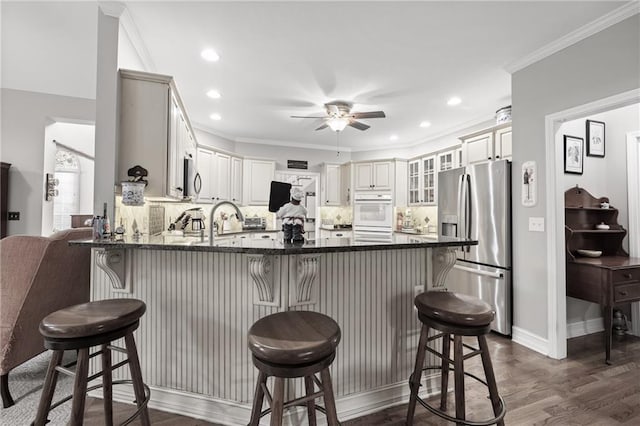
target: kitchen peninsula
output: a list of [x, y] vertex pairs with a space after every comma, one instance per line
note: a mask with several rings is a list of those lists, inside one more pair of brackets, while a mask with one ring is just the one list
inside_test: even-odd
[[[451, 238], [421, 238], [412, 242], [366, 243], [344, 238], [307, 241], [301, 245], [284, 244], [281, 240], [240, 238], [217, 239], [212, 244], [198, 237], [184, 238], [151, 237], [119, 241], [86, 241], [74, 243], [93, 247], [92, 300], [132, 296], [146, 302], [147, 310], [136, 335], [145, 382], [153, 389], [149, 406], [225, 424], [246, 424], [249, 418], [257, 373], [247, 348], [247, 331], [254, 322], [265, 315], [286, 310], [314, 310], [328, 315], [340, 323], [342, 338], [332, 370], [338, 413], [341, 420], [356, 417], [408, 399], [407, 380], [413, 366], [420, 326], [413, 304], [414, 294], [443, 283], [446, 274], [454, 264], [456, 248], [478, 244], [474, 241]], [[289, 388], [290, 393], [300, 392], [305, 387], [296, 380]], [[130, 401], [131, 393], [126, 390], [117, 395], [119, 400]], [[299, 424], [298, 412], [291, 412], [289, 424]], [[438, 391], [435, 380], [424, 392]]]

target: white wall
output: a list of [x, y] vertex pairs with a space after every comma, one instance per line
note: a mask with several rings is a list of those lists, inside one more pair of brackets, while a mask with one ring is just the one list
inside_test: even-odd
[[45, 127], [53, 122], [53, 118], [64, 121], [89, 123], [95, 121], [95, 101], [90, 99], [75, 98], [9, 89], [1, 89], [2, 150], [0, 155], [3, 162], [12, 163], [9, 175], [9, 194], [8, 207], [10, 211], [17, 211], [21, 213], [20, 221], [8, 221], [8, 235], [23, 234], [40, 235], [42, 228], [42, 211], [44, 200], [44, 151]]
[[129, 35], [121, 23], [119, 24], [118, 39], [118, 68], [142, 71], [151, 71], [146, 68], [136, 49], [133, 44]]
[[[586, 143], [586, 119], [605, 122], [605, 158], [586, 156], [586, 144], [582, 175], [565, 174], [562, 187], [563, 191], [579, 185], [584, 188], [595, 197], [609, 197], [611, 204], [619, 210], [618, 223], [628, 230], [628, 204], [626, 134], [630, 132], [640, 130], [640, 105], [637, 104], [567, 122], [559, 128], [559, 133], [584, 138]], [[602, 317], [599, 305], [572, 298], [567, 298], [567, 324]], [[623, 242], [624, 249], [628, 251], [628, 237]], [[637, 188], [630, 189], [638, 191]]]
[[545, 116], [640, 87], [640, 38], [640, 17], [636, 15], [512, 74], [513, 133], [513, 170], [520, 170], [523, 162], [533, 160], [538, 163], [538, 204], [530, 209], [520, 205], [521, 187], [514, 176], [513, 211], [514, 327], [543, 339], [548, 338], [547, 327], [547, 316], [549, 307], [547, 301], [547, 268], [546, 260], [547, 246], [545, 233], [528, 232], [528, 217], [545, 217], [549, 192], [564, 191], [562, 181], [555, 187], [549, 188], [545, 180], [546, 153], [545, 142]]

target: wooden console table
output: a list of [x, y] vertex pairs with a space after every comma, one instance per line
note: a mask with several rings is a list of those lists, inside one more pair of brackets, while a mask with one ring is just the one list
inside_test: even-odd
[[[605, 334], [605, 362], [611, 365], [612, 324], [613, 306], [640, 301], [640, 258], [629, 257], [622, 247], [622, 242], [628, 232], [617, 222], [618, 210], [612, 206], [600, 208], [602, 202], [609, 202], [608, 197], [596, 198], [582, 188], [576, 187], [565, 191], [565, 231], [567, 264], [566, 271], [567, 295], [576, 298], [600, 304], [603, 310]], [[602, 251], [601, 257], [584, 257], [577, 252], [581, 250]], [[609, 225], [609, 230], [597, 229], [595, 226], [602, 223]]]

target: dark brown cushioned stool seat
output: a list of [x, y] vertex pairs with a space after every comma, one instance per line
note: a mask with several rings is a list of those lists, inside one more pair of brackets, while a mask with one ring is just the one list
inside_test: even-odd
[[464, 326], [488, 326], [493, 320], [494, 316], [494, 312], [491, 306], [485, 302], [477, 298], [471, 296], [445, 291], [429, 291], [416, 296], [414, 302], [416, 307], [421, 314], [438, 321]]
[[[283, 409], [295, 405], [306, 405], [310, 425], [316, 425], [315, 410], [320, 410], [326, 414], [328, 424], [332, 426], [338, 423], [329, 367], [335, 357], [335, 352], [341, 337], [341, 332], [337, 323], [328, 316], [316, 312], [304, 311], [288, 311], [269, 315], [255, 322], [251, 327], [248, 334], [248, 345], [253, 355], [253, 361], [259, 372], [249, 425], [257, 426], [262, 416], [271, 413], [271, 425], [282, 425]], [[284, 402], [284, 379], [304, 376], [306, 396], [288, 402]], [[274, 376], [273, 396], [269, 395], [266, 383], [269, 376]], [[323, 396], [325, 408], [316, 406], [314, 400]], [[270, 409], [262, 410], [265, 393], [270, 404]], [[315, 392], [316, 383], [321, 390]], [[320, 373], [320, 379], [316, 378], [316, 373]]]
[[[143, 383], [140, 365], [133, 333], [139, 327], [139, 321], [146, 311], [146, 305], [142, 301], [134, 299], [110, 299], [76, 305], [53, 312], [41, 321], [39, 328], [44, 338], [44, 347], [52, 350], [52, 356], [46, 376], [34, 426], [42, 426], [48, 421], [47, 416], [50, 410], [72, 398], [71, 425], [81, 425], [83, 421], [86, 392], [99, 387], [103, 388], [105, 424], [113, 424], [112, 403], [112, 384], [132, 383], [134, 389], [137, 411], [125, 421], [125, 425], [135, 417], [140, 416], [141, 425], [150, 425], [150, 421], [147, 406], [150, 394], [149, 388]], [[73, 395], [52, 404], [58, 373], [74, 376]], [[90, 380], [102, 376], [102, 384], [87, 389], [89, 358], [101, 354], [102, 362], [102, 371], [92, 376]], [[75, 372], [61, 366], [63, 355], [66, 350], [76, 350], [78, 354]], [[128, 362], [132, 380], [112, 381], [112, 371], [116, 368], [126, 365]], [[111, 350], [126, 353], [127, 359], [115, 365], [111, 362]], [[111, 342], [124, 337], [125, 349], [111, 346]], [[100, 350], [90, 355], [90, 347], [99, 346]]]
[[270, 315], [257, 321], [252, 326], [249, 331], [248, 341], [249, 347], [253, 355], [265, 361], [276, 364], [290, 364], [294, 365], [310, 363], [324, 358], [330, 355], [336, 350], [341, 337], [339, 325], [332, 319], [325, 315], [316, 312], [302, 311], [288, 311]]
[[[419, 403], [435, 415], [458, 424], [488, 425], [493, 424], [504, 425], [503, 419], [506, 411], [503, 399], [499, 396], [485, 335], [490, 332], [490, 325], [494, 318], [495, 314], [491, 306], [480, 299], [471, 296], [445, 291], [428, 291], [416, 296], [414, 300], [422, 326], [414, 370], [409, 381], [411, 392], [408, 408], [406, 425], [412, 425], [416, 404]], [[465, 410], [465, 399], [464, 380], [465, 376], [471, 377], [488, 387], [491, 404], [495, 417], [487, 420], [467, 422]], [[441, 370], [441, 389], [440, 408], [435, 408], [417, 396], [421, 383], [423, 370]], [[486, 381], [464, 371], [464, 360], [477, 355], [481, 355]], [[455, 405], [455, 418], [447, 413], [447, 395], [450, 364], [453, 364]], [[441, 364], [424, 366], [426, 351], [441, 359]], [[462, 336], [477, 336], [479, 349], [463, 343]], [[432, 348], [427, 343], [442, 338], [442, 352]], [[440, 331], [429, 337], [430, 329]], [[454, 344], [452, 359], [451, 356], [451, 340]], [[464, 354], [464, 348], [471, 351]]]

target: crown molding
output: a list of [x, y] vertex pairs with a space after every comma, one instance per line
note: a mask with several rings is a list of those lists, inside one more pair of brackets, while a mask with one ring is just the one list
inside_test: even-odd
[[102, 1], [98, 3], [100, 11], [105, 15], [110, 16], [115, 18], [119, 18], [126, 9], [126, 7], [123, 3], [112, 1]]
[[156, 72], [156, 67], [140, 33], [130, 13], [126, 7], [124, 7], [119, 20], [121, 27], [127, 35], [145, 68], [145, 71]]
[[237, 142], [236, 137], [230, 135], [219, 131], [219, 130], [214, 129], [203, 124], [199, 122], [192, 122], [192, 127], [197, 130], [208, 133], [213, 135], [227, 140], [230, 142]]
[[[459, 133], [473, 127], [485, 124], [489, 127], [491, 127], [491, 123], [496, 118], [492, 115], [484, 115], [475, 119], [465, 122], [453, 127], [448, 128], [425, 139], [421, 139], [405, 144], [394, 144], [392, 149], [403, 149], [412, 148], [424, 144], [437, 141], [445, 137], [450, 136], [455, 137], [456, 141], [460, 135]], [[352, 148], [351, 151], [354, 152], [377, 151], [389, 149], [389, 147], [381, 146], [382, 147], [366, 148], [362, 149]]]
[[555, 53], [581, 41], [640, 12], [640, 2], [636, 0], [629, 2], [622, 6], [573, 31], [533, 52], [520, 59], [510, 63], [505, 66], [505, 70], [511, 74], [523, 69]]
[[[235, 139], [237, 143], [248, 143], [255, 144], [276, 146], [305, 149], [311, 149], [329, 151], [336, 151], [336, 145], [330, 145], [308, 144], [296, 142], [270, 140], [253, 138], [244, 138], [240, 137]], [[342, 152], [353, 152], [355, 149], [348, 147], [344, 146], [340, 146], [339, 151]]]

